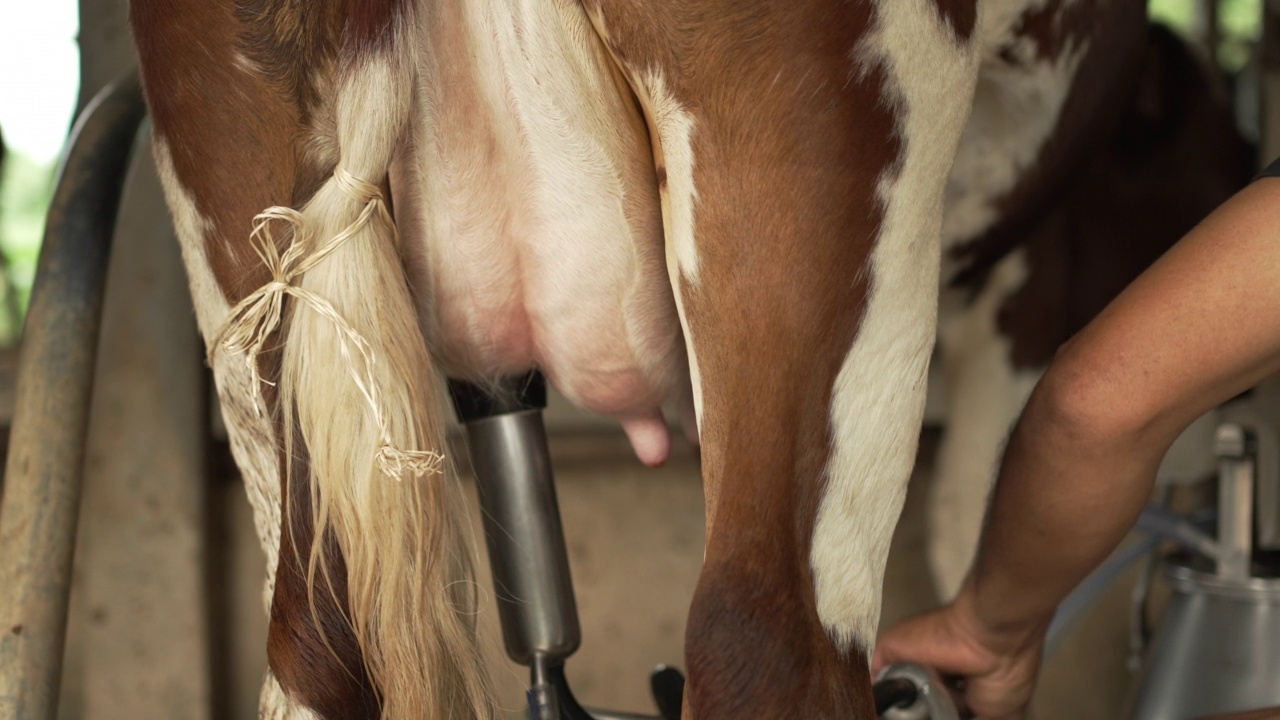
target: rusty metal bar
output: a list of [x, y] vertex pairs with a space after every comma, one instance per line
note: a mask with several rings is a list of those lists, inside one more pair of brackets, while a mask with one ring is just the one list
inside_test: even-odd
[[136, 75], [104, 88], [77, 120], [58, 174], [19, 357], [17, 392], [0, 518], [0, 720], [53, 720], [56, 715], [77, 520], [81, 495], [85, 441], [107, 264], [118, 206], [135, 137], [145, 109]]

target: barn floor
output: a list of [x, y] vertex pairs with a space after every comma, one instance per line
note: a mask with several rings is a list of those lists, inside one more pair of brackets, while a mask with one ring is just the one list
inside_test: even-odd
[[[653, 711], [647, 693], [647, 672], [658, 663], [682, 664], [681, 646], [685, 613], [702, 557], [703, 525], [697, 455], [686, 445], [680, 445], [670, 464], [658, 470], [645, 469], [633, 458], [623, 435], [594, 430], [556, 434], [551, 443], [583, 630], [583, 647], [568, 665], [571, 683], [584, 704], [638, 712]], [[209, 498], [209, 573], [212, 659], [211, 718], [233, 720], [256, 718], [257, 690], [265, 665], [264, 641], [266, 621], [260, 605], [263, 560], [254, 537], [252, 519], [238, 479], [230, 476], [215, 483]], [[1038, 719], [1118, 718], [1130, 676], [1124, 667], [1126, 587], [1116, 587], [1049, 664], [1032, 716]], [[888, 624], [931, 606], [932, 588], [923, 564], [924, 502], [936, 436], [926, 432], [903, 518], [895, 537], [886, 580], [884, 622]], [[84, 627], [108, 619], [91, 617], [74, 619], [61, 714], [64, 720], [126, 718], [106, 698], [94, 698], [103, 683], [84, 682], [94, 671], [76, 658], [84, 649]], [[522, 705], [525, 672], [504, 659], [487, 578], [481, 579], [486, 592], [482, 624], [505, 708], [516, 709]], [[112, 652], [125, 667], [137, 661], [126, 646]], [[163, 663], [165, 658], [151, 656], [145, 662]], [[94, 594], [110, 594], [110, 588], [99, 588]], [[104, 658], [101, 648], [92, 657]]]

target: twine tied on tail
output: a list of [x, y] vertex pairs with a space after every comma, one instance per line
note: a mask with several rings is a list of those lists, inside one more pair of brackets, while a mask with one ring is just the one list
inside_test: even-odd
[[[367, 403], [382, 443], [374, 458], [382, 474], [400, 480], [407, 471], [416, 477], [442, 473], [444, 455], [434, 451], [404, 450], [395, 446], [382, 407], [374, 375], [376, 357], [372, 347], [327, 300], [293, 283], [371, 222], [380, 222], [394, 234], [394, 224], [377, 186], [353, 175], [339, 165], [334, 172], [335, 184], [364, 208], [354, 222], [318, 248], [312, 249], [312, 236], [301, 213], [288, 207], [271, 207], [256, 216], [250, 238], [251, 246], [270, 272], [271, 280], [244, 298], [233, 307], [210, 346], [209, 359], [211, 365], [219, 349], [244, 355], [255, 391], [255, 408], [262, 415], [260, 383], [273, 384], [260, 377], [257, 359], [268, 339], [280, 325], [285, 295], [290, 295], [330, 322], [339, 333], [341, 355], [355, 384]], [[271, 229], [273, 220], [288, 223], [293, 229], [292, 241], [282, 255], [277, 248]]]

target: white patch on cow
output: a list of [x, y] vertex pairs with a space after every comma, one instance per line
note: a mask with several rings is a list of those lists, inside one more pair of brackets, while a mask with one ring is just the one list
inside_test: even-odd
[[693, 118], [667, 89], [665, 79], [657, 69], [650, 69], [640, 74], [639, 79], [643, 101], [649, 112], [656, 131], [658, 145], [667, 175], [667, 186], [662, 197], [665, 225], [667, 268], [686, 345], [696, 424], [700, 429], [703, 406], [699, 365], [685, 309], [681, 278], [691, 285], [696, 285], [698, 278], [698, 253], [695, 238], [694, 207], [698, 198], [694, 180], [694, 159], [692, 141], [695, 126]]
[[940, 308], [939, 341], [946, 382], [948, 417], [935, 463], [935, 478], [929, 502], [928, 560], [940, 599], [953, 598], [970, 567], [977, 546], [988, 497], [1005, 439], [1041, 374], [1039, 370], [1017, 370], [1012, 363], [1012, 343], [998, 328], [998, 314], [1008, 298], [1024, 286], [1028, 275], [1026, 251], [1019, 247], [998, 263], [978, 295], [970, 303], [959, 297], [945, 298]]
[[685, 339], [687, 352], [689, 376], [691, 385], [695, 424], [699, 439], [701, 438], [700, 431], [702, 424], [703, 401], [699, 366], [694, 344], [694, 340], [687, 318], [680, 286], [673, 274], [672, 285], [680, 321]]
[[[984, 56], [982, 61], [987, 62], [991, 54], [997, 51], [1002, 44], [1007, 43], [1020, 28], [1022, 16], [1040, 11], [1048, 4], [1049, 0], [985, 0], [982, 4], [983, 22], [978, 34]], [[1068, 0], [1059, 4], [1065, 6], [1075, 0]], [[986, 68], [980, 68], [980, 73]]]
[[827, 471], [828, 481], [816, 518], [811, 557], [819, 619], [841, 649], [856, 645], [870, 653], [879, 619], [883, 576], [893, 529], [899, 516], [915, 454], [924, 404], [926, 374], [935, 333], [939, 246], [944, 184], [968, 110], [978, 62], [976, 44], [960, 45], [931, 0], [885, 0], [877, 5], [877, 26], [854, 51], [855, 72], [871, 64], [883, 65], [903, 147], [900, 163], [881, 177], [878, 193], [885, 212], [880, 234], [869, 262], [870, 287], [857, 338], [835, 380], [831, 411], [834, 445]]
[[[999, 217], [998, 201], [1014, 188], [1022, 175], [1034, 162], [1054, 130], [1089, 43], [1068, 43], [1055, 59], [1036, 59], [1037, 47], [1031, 38], [1015, 36], [1018, 18], [1026, 11], [1037, 9], [1044, 2], [994, 2], [986, 11], [988, 20], [995, 19], [983, 35], [984, 56], [974, 96], [973, 111], [966, 126], [947, 186], [947, 205], [942, 228], [943, 250], [973, 239], [992, 227]], [[1013, 63], [1001, 56], [1001, 51], [1014, 57]]]
[[693, 118], [667, 89], [665, 80], [658, 70], [650, 70], [641, 74], [639, 79], [657, 133], [667, 177], [668, 185], [666, 202], [668, 206], [667, 219], [669, 225], [666, 232], [670, 256], [674, 258], [676, 267], [689, 283], [696, 284], [698, 277], [698, 255], [695, 237], [694, 207], [697, 200], [697, 192], [694, 183], [694, 160], [692, 141], [695, 126]]

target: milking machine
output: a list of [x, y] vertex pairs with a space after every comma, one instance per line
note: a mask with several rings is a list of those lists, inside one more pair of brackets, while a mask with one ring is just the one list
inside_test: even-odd
[[512, 660], [531, 669], [531, 679], [527, 697], [530, 720], [678, 720], [684, 681], [679, 671], [661, 666], [651, 674], [651, 688], [660, 716], [646, 716], [582, 708], [570, 690], [565, 673], [565, 662], [578, 648], [582, 639], [542, 414], [546, 406], [546, 384], [541, 375], [535, 372], [486, 389], [460, 382], [450, 382], [455, 409], [466, 430], [483, 516], [483, 526], [506, 651]]
[[1229, 420], [1218, 428], [1215, 451], [1218, 459], [1217, 526], [1212, 543], [1182, 544], [1184, 549], [1164, 559], [1161, 569], [1172, 590], [1172, 597], [1148, 653], [1130, 715], [1135, 720], [1169, 720], [1280, 706], [1280, 464], [1276, 428], [1280, 428], [1274, 398], [1270, 401], [1225, 411]]
[[[531, 669], [527, 695], [529, 720], [679, 720], [685, 679], [677, 669], [659, 666], [651, 675], [650, 688], [660, 715], [650, 716], [583, 708], [572, 694], [565, 672], [565, 662], [581, 645], [580, 628], [542, 414], [546, 406], [546, 384], [537, 372], [484, 389], [467, 383], [450, 382], [456, 413], [465, 427], [481, 505], [483, 525], [506, 652], [512, 660]], [[889, 667], [875, 686], [876, 710], [886, 720], [954, 720], [958, 717], [945, 689], [935, 686], [924, 668], [904, 663]]]
[[[1280, 391], [1263, 391], [1220, 407], [1214, 447], [1218, 486], [1216, 507], [1179, 517], [1157, 502], [1142, 513], [1135, 528], [1137, 537], [1085, 580], [1061, 605], [1048, 632], [1046, 655], [1052, 654], [1079, 615], [1134, 562], [1147, 558], [1168, 583], [1173, 593], [1152, 642], [1148, 643], [1144, 620], [1153, 571], [1141, 577], [1134, 594], [1135, 666], [1141, 670], [1125, 716], [1134, 720], [1185, 720], [1280, 706]], [[921, 720], [959, 717], [949, 693], [919, 665], [903, 664], [885, 670], [875, 688], [877, 710], [884, 720]], [[1177, 549], [1162, 556], [1166, 543]]]

